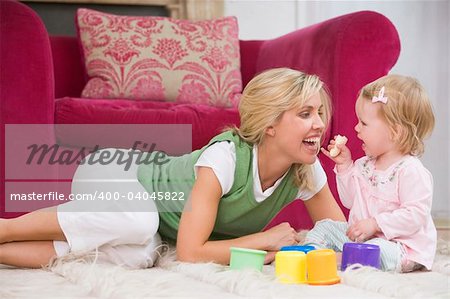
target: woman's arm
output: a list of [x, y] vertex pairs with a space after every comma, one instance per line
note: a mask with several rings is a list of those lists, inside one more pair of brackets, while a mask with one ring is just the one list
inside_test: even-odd
[[327, 183], [323, 188], [310, 199], [305, 201], [304, 200], [305, 208], [306, 207], [311, 218], [314, 223], [320, 220], [328, 218], [334, 220], [342, 221], [346, 221], [345, 217], [342, 211], [338, 205], [331, 192]]
[[221, 198], [221, 187], [219, 182], [212, 169], [205, 167], [199, 167], [197, 174], [197, 178], [190, 196], [191, 208], [182, 212], [177, 239], [177, 256], [178, 260], [186, 262], [206, 262], [210, 261], [222, 264], [229, 264], [230, 258], [230, 247], [239, 247], [272, 251], [279, 250], [280, 247], [295, 244], [299, 241], [296, 231], [287, 223], [283, 223], [265, 232], [260, 232], [234, 239], [219, 241], [208, 241], [210, 235], [213, 230], [218, 210], [218, 206]]

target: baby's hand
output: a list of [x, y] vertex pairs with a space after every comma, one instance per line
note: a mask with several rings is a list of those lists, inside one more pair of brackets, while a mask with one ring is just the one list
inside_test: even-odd
[[345, 144], [347, 142], [347, 138], [345, 136], [337, 135], [335, 139], [331, 140], [328, 146], [328, 151], [323, 148], [321, 148], [322, 153], [324, 154], [335, 162], [337, 167], [337, 172], [342, 171], [348, 168], [352, 163], [351, 152]]
[[357, 242], [361, 242], [361, 243], [372, 238], [375, 234], [381, 231], [375, 219], [373, 218], [367, 218], [369, 219], [364, 219], [357, 222], [351, 225], [348, 229], [346, 233], [350, 240]]

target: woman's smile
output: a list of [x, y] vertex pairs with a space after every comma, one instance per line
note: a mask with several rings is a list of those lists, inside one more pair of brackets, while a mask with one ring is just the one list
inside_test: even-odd
[[305, 138], [302, 143], [304, 147], [305, 147], [307, 151], [311, 152], [311, 154], [317, 154], [319, 147], [320, 141], [320, 137], [308, 137], [310, 138]]

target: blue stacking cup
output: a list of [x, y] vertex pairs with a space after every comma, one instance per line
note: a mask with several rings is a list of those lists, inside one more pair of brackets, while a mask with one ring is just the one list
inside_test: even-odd
[[310, 251], [315, 250], [315, 247], [310, 245], [293, 245], [291, 246], [287, 246], [281, 247], [280, 251], [301, 251], [305, 253], [305, 254], [309, 252]]

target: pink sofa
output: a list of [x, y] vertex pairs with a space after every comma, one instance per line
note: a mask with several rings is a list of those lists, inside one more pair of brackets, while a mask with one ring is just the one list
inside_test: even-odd
[[[116, 100], [96, 100], [79, 98], [86, 79], [76, 37], [60, 36], [49, 36], [41, 20], [30, 8], [16, 1], [2, 0], [0, 9], [1, 67], [0, 87], [1, 113], [1, 190], [5, 190], [5, 159], [4, 142], [5, 124], [192, 124], [192, 149], [200, 148], [225, 125], [238, 124], [239, 120], [237, 109], [224, 109], [206, 106], [120, 99]], [[269, 40], [240, 41], [241, 67], [243, 86], [258, 72], [273, 67], [288, 67], [319, 75], [326, 83], [332, 95], [334, 113], [326, 142], [335, 134], [343, 134], [349, 137], [349, 145], [357, 157], [363, 154], [353, 129], [356, 122], [354, 103], [359, 89], [364, 85], [388, 73], [397, 60], [400, 52], [400, 42], [396, 29], [386, 17], [374, 12], [362, 11], [339, 17]], [[306, 228], [311, 226], [302, 203], [297, 201], [284, 211], [283, 217], [291, 219], [293, 226]], [[321, 160], [329, 177], [329, 183], [333, 193], [337, 196], [331, 162], [323, 156]], [[10, 217], [18, 214], [5, 212], [5, 195], [2, 191], [0, 202], [0, 217]], [[65, 135], [54, 136], [58, 141], [64, 143]]]

